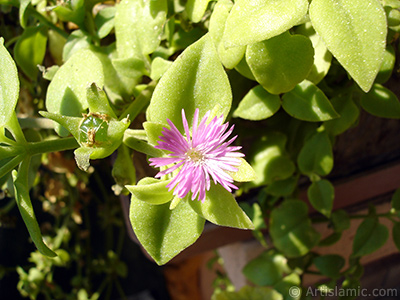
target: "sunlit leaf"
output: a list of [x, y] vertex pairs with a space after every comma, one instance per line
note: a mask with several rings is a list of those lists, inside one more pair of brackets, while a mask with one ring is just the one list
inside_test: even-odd
[[399, 100], [395, 94], [388, 89], [379, 84], [374, 84], [372, 88], [368, 93], [363, 95], [361, 99], [361, 104], [362, 108], [371, 114], [380, 117], [387, 118], [391, 118], [400, 119], [400, 104]]
[[334, 198], [334, 188], [330, 181], [323, 179], [325, 180], [320, 180], [312, 183], [308, 189], [307, 195], [310, 202], [315, 209], [324, 215], [329, 218], [332, 210]]
[[370, 89], [382, 63], [384, 51], [386, 46], [386, 39], [387, 29], [385, 13], [379, 1], [371, 0], [312, 0], [309, 11], [311, 21], [315, 30], [325, 43], [328, 49], [364, 91], [366, 92]]
[[308, 7], [308, 0], [286, 0], [274, 1], [252, 0], [237, 0], [227, 20], [224, 36], [224, 42], [226, 47], [230, 47], [243, 45], [247, 45], [269, 39], [282, 33], [294, 26], [306, 15]]

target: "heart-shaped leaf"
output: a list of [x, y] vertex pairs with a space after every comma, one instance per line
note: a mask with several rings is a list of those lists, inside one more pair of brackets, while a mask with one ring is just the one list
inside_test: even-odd
[[256, 80], [269, 92], [273, 94], [278, 94], [290, 91], [299, 83], [305, 79], [309, 73], [313, 64], [314, 50], [310, 39], [302, 35], [291, 35], [288, 31], [280, 35], [258, 43], [253, 44], [248, 46], [246, 52], [246, 60]]
[[183, 108], [190, 125], [196, 108], [200, 108], [200, 118], [208, 111], [213, 110], [217, 103], [220, 113], [226, 117], [231, 107], [232, 95], [229, 81], [221, 63], [220, 62], [214, 44], [208, 34], [198, 41], [186, 49], [170, 67], [161, 79], [155, 89], [149, 106], [147, 112], [147, 120], [153, 122], [162, 124], [169, 126], [167, 122], [167, 117], [175, 124], [179, 130], [183, 131], [181, 112]]
[[389, 234], [387, 227], [384, 225], [379, 223], [377, 218], [366, 218], [360, 225], [357, 230], [353, 243], [353, 256], [357, 257], [366, 255], [371, 253], [377, 250], [382, 246], [383, 246], [388, 238]]
[[385, 13], [379, 1], [373, 0], [312, 0], [309, 10], [310, 18], [314, 28], [332, 54], [365, 92], [369, 91], [381, 66], [386, 45], [387, 26]]
[[247, 45], [269, 39], [282, 33], [294, 26], [306, 15], [308, 7], [308, 0], [285, 0], [275, 1], [253, 0], [237, 0], [235, 3], [227, 20], [224, 35], [224, 42], [226, 47], [240, 46]]
[[329, 218], [332, 210], [334, 197], [334, 188], [332, 184], [327, 180], [318, 180], [320, 181], [313, 182], [308, 189], [308, 198], [313, 207], [317, 210], [324, 215]]
[[399, 119], [400, 117], [400, 103], [396, 95], [388, 89], [379, 84], [374, 84], [372, 88], [368, 93], [363, 95], [361, 99], [361, 104], [362, 108], [371, 114], [379, 117]]

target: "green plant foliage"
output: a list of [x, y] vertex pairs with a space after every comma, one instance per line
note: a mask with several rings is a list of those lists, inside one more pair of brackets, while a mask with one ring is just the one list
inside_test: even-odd
[[245, 286], [239, 292], [234, 292], [224, 291], [213, 295], [211, 299], [214, 300], [283, 300], [281, 294], [270, 288], [266, 287], [255, 287]]
[[379, 84], [374, 84], [372, 88], [368, 93], [363, 95], [361, 99], [361, 104], [362, 108], [371, 114], [379, 117], [400, 119], [400, 103], [396, 95], [392, 92], [386, 88]]
[[275, 114], [279, 109], [281, 105], [279, 96], [268, 93], [260, 84], [254, 88], [250, 90], [244, 98], [240, 101], [238, 108], [234, 112], [232, 116], [255, 121], [265, 119]]
[[395, 244], [398, 250], [400, 251], [400, 222], [395, 222], [397, 223], [394, 223], [392, 231], [392, 237]]
[[332, 120], [325, 121], [324, 126], [325, 130], [330, 134], [334, 135], [338, 135], [344, 132], [348, 129], [355, 125], [359, 117], [359, 109], [352, 99], [352, 94], [346, 94], [344, 95], [340, 95], [331, 99], [331, 103], [336, 112], [341, 116], [337, 118]]
[[136, 199], [143, 201], [148, 203], [157, 205], [166, 203], [172, 200], [173, 196], [173, 192], [167, 190], [166, 185], [172, 180], [161, 180], [155, 179], [151, 177], [145, 177], [138, 182], [137, 185], [127, 185], [126, 187], [132, 194]]
[[357, 230], [354, 240], [353, 245], [353, 253], [352, 255], [356, 257], [360, 256], [367, 255], [379, 249], [385, 243], [388, 238], [389, 233], [387, 227], [379, 223], [377, 218], [370, 217], [365, 219], [360, 225]]
[[310, 39], [302, 35], [291, 35], [288, 31], [280, 35], [261, 42], [249, 45], [246, 51], [246, 60], [256, 80], [269, 92], [273, 94], [278, 94], [290, 91], [299, 83], [305, 79], [309, 73], [313, 64], [314, 50]]
[[311, 21], [314, 28], [318, 34], [323, 40], [328, 49], [364, 91], [368, 93], [381, 66], [386, 45], [386, 38], [387, 30], [386, 17], [383, 9], [379, 2], [374, 0], [346, 0], [342, 1], [318, 0], [312, 0], [309, 11]]
[[[389, 79], [392, 74], [395, 64], [396, 59], [395, 54], [396, 56], [395, 51], [393, 46], [389, 44], [386, 48], [383, 57], [383, 61], [378, 74], [377, 75], [375, 82], [378, 83], [382, 84], [388, 81]], [[397, 9], [396, 11], [400, 13]]]
[[226, 74], [220, 62], [214, 44], [208, 34], [194, 44], [187, 48], [171, 66], [163, 76], [155, 89], [152, 99], [147, 111], [147, 120], [153, 122], [163, 124], [168, 126], [166, 119], [170, 119], [177, 127], [181, 131], [183, 131], [181, 112], [183, 108], [190, 126], [193, 115], [196, 108], [200, 108], [200, 118], [217, 104], [219, 109], [219, 115], [227, 116], [231, 106], [232, 96], [230, 85]]
[[17, 103], [19, 92], [19, 82], [17, 70], [16, 66], [11, 56], [8, 52], [4, 46], [4, 39], [0, 37], [0, 129], [9, 123], [10, 118], [13, 114], [15, 107]]
[[160, 36], [162, 32], [162, 27], [166, 20], [167, 8], [167, 1], [165, 0], [147, 2], [143, 0], [137, 0], [131, 1], [125, 0], [118, 3], [115, 19], [115, 25], [116, 45], [119, 58], [130, 58], [135, 57], [141, 59], [142, 55], [146, 55], [155, 51], [160, 43]]
[[298, 178], [294, 177], [290, 177], [288, 178], [283, 180], [275, 181], [268, 185], [265, 189], [265, 191], [269, 194], [277, 197], [288, 196], [292, 195], [295, 190], [296, 186], [297, 186]]
[[136, 169], [133, 163], [129, 149], [125, 144], [121, 144], [119, 148], [118, 147], [117, 157], [115, 160], [112, 170], [112, 176], [115, 180], [116, 184], [112, 187], [115, 194], [118, 195], [122, 193], [127, 193], [125, 187], [128, 185], [132, 185], [136, 183]]
[[285, 148], [287, 140], [286, 136], [284, 134], [276, 132], [271, 132], [266, 136], [262, 137], [259, 141], [255, 142], [253, 146], [253, 152], [250, 158], [250, 163], [256, 174], [256, 179], [250, 183], [255, 185], [268, 184], [278, 180], [282, 180], [290, 177], [295, 172], [295, 167], [289, 156], [287, 154]]
[[231, 69], [235, 67], [241, 60], [244, 56], [246, 48], [245, 46], [239, 46], [230, 48], [226, 48], [223, 40], [223, 36], [226, 22], [233, 4], [231, 0], [221, 0], [223, 1], [218, 1], [214, 8], [213, 13], [210, 20], [209, 31], [212, 38], [216, 46], [220, 59], [222, 63], [226, 68]]
[[157, 263], [161, 265], [166, 263], [180, 252], [195, 242], [203, 230], [205, 219], [199, 216], [192, 209], [186, 201], [181, 201], [175, 209], [169, 210], [169, 204], [154, 205], [138, 200], [133, 195], [131, 199], [130, 216], [130, 220], [136, 235], [140, 242], [146, 250]]
[[331, 220], [335, 231], [337, 232], [341, 232], [345, 230], [350, 228], [350, 217], [346, 211], [342, 210], [335, 210], [331, 215]]
[[14, 50], [14, 54], [15, 60], [19, 66], [24, 72], [27, 75], [33, 80], [35, 80], [38, 72], [38, 68], [37, 65], [41, 65], [45, 56], [47, 40], [47, 29], [41, 25], [36, 27], [27, 27], [16, 43]]
[[226, 171], [227, 174], [231, 175], [232, 179], [237, 182], [247, 182], [255, 180], [257, 176], [254, 170], [251, 166], [246, 160], [242, 158], [237, 158], [241, 161], [240, 165], [236, 168], [238, 169], [236, 172], [232, 172]]
[[330, 120], [339, 117], [329, 100], [321, 90], [310, 81], [305, 80], [294, 87], [295, 88], [282, 96], [282, 106], [287, 113], [293, 117], [301, 120], [314, 122]]
[[288, 257], [296, 257], [304, 255], [313, 247], [318, 243], [320, 236], [313, 228], [309, 219], [307, 206], [304, 202], [297, 200], [286, 200], [278, 207], [271, 212], [270, 219], [270, 235], [276, 247]]
[[248, 45], [272, 38], [284, 32], [300, 22], [307, 13], [308, 1], [304, 0], [284, 0], [276, 2], [272, 1], [267, 2], [259, 0], [238, 0], [234, 5], [227, 20], [223, 39], [226, 48], [230, 47]]
[[190, 20], [191, 20], [195, 23], [196, 23], [200, 22], [207, 8], [208, 4], [211, 0], [188, 0], [185, 7], [186, 12]]
[[211, 188], [206, 194], [206, 198], [203, 202], [195, 200], [187, 200], [192, 208], [198, 215], [215, 224], [223, 226], [226, 226], [244, 229], [254, 229], [254, 225], [242, 209], [240, 208], [232, 194], [225, 189], [220, 185], [211, 184]]
[[307, 194], [308, 194], [308, 198], [313, 207], [318, 211], [324, 215], [329, 218], [330, 217], [334, 199], [334, 188], [330, 181], [323, 179], [325, 180], [320, 180], [312, 183], [308, 189]]
[[15, 192], [15, 198], [22, 217], [29, 232], [31, 238], [40, 253], [47, 256], [51, 257], [55, 257], [56, 255], [43, 241], [39, 226], [36, 219], [29, 194], [28, 179], [29, 166], [30, 162], [30, 157], [29, 157], [23, 161], [20, 166], [18, 172], [14, 170], [12, 174]]
[[[73, 55], [57, 72], [54, 77], [49, 86], [46, 98], [46, 107], [49, 112], [59, 114], [66, 116], [80, 117], [82, 114], [88, 107], [86, 95], [86, 90], [88, 85], [94, 82], [100, 87], [102, 87], [104, 83], [104, 77], [101, 63], [97, 57], [89, 50], [81, 50]], [[64, 136], [68, 135], [67, 130], [59, 125], [56, 125], [55, 129], [59, 135]]]
[[329, 137], [325, 131], [316, 133], [306, 141], [298, 156], [297, 161], [300, 171], [304, 174], [310, 176], [313, 174], [317, 174], [323, 176], [329, 174], [333, 167], [333, 156], [331, 143]]
[[340, 272], [342, 268], [343, 268], [345, 264], [345, 260], [342, 256], [330, 254], [331, 255], [325, 255], [316, 257], [313, 261], [315, 265], [322, 274], [331, 278], [337, 278], [341, 276]]
[[98, 29], [97, 33], [99, 38], [103, 38], [107, 36], [112, 30], [114, 27], [114, 23], [116, 11], [116, 7], [107, 7], [99, 11], [95, 17], [94, 21]]
[[391, 204], [392, 208], [396, 210], [396, 211], [400, 211], [400, 189], [397, 189], [393, 195], [391, 200]]
[[285, 257], [281, 254], [276, 253], [273, 251], [267, 251], [269, 252], [264, 252], [259, 256], [252, 260], [244, 267], [243, 272], [247, 279], [253, 283], [260, 286], [269, 286], [273, 285], [282, 279], [284, 273], [289, 273], [290, 271], [287, 265], [287, 261]]

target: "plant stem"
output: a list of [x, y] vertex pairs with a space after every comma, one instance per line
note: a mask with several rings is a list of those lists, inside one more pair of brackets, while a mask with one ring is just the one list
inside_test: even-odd
[[64, 138], [48, 140], [37, 142], [28, 143], [27, 148], [28, 153], [32, 155], [51, 152], [61, 151], [73, 149], [74, 149], [80, 146], [79, 145], [75, 139], [74, 137], [66, 137], [68, 138]]
[[36, 18], [43, 24], [50, 28], [59, 34], [66, 39], [69, 37], [69, 34], [60, 28], [50, 21], [31, 6], [28, 6], [27, 10], [28, 10], [30, 14]]
[[153, 81], [148, 84], [148, 85], [140, 94], [127, 108], [120, 116], [119, 119], [120, 120], [129, 116], [129, 118], [131, 121], [135, 119], [138, 114], [149, 104], [151, 97], [155, 87], [156, 83], [157, 82]]
[[54, 129], [54, 121], [44, 118], [33, 118], [27, 117], [29, 118], [18, 118], [18, 121], [22, 129], [23, 128], [31, 128], [50, 129]]

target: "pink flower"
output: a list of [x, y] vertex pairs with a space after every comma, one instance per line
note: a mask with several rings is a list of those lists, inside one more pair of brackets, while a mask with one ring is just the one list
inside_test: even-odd
[[205, 192], [210, 189], [210, 176], [216, 184], [221, 184], [224, 188], [230, 192], [237, 188], [233, 183], [232, 177], [225, 171], [234, 172], [238, 172], [237, 168], [241, 163], [238, 158], [245, 155], [236, 151], [242, 148], [239, 146], [230, 146], [237, 136], [233, 137], [229, 141], [225, 141], [233, 131], [234, 125], [224, 134], [229, 125], [228, 123], [223, 124], [223, 117], [214, 117], [207, 125], [206, 123], [211, 111], [206, 113], [198, 126], [199, 109], [195, 110], [191, 136], [184, 110], [182, 108], [182, 119], [185, 135], [181, 134], [174, 124], [167, 118], [170, 129], [164, 128], [158, 144], [156, 148], [169, 151], [168, 157], [150, 158], [151, 166], [158, 167], [170, 166], [166, 169], [160, 172], [155, 176], [158, 178], [176, 171], [175, 175], [171, 181], [167, 186], [170, 191], [175, 188], [173, 194], [181, 198], [186, 196], [191, 190], [193, 200], [198, 196], [201, 201], [205, 201]]

